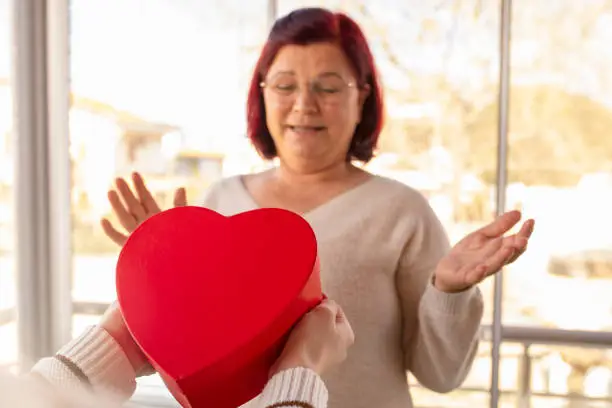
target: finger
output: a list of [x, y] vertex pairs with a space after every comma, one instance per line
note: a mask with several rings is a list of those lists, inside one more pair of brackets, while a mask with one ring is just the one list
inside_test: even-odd
[[319, 311], [323, 312], [328, 313], [334, 317], [334, 320], [339, 310], [339, 306], [337, 303], [330, 299], [324, 299], [315, 309], [315, 311]]
[[119, 246], [123, 246], [127, 239], [127, 235], [123, 234], [115, 229], [113, 225], [106, 219], [101, 219], [101, 226], [105, 234], [114, 242]]
[[109, 306], [106, 311], [107, 312], [112, 312], [117, 309], [119, 309], [119, 304], [117, 299], [115, 299]]
[[118, 307], [119, 309], [118, 301], [116, 300], [112, 302], [105, 311], [102, 316], [102, 320], [107, 319]]
[[503, 242], [502, 246], [510, 247], [516, 250], [517, 251], [521, 251], [525, 249], [528, 243], [528, 238], [523, 237], [516, 234], [514, 235], [511, 235], [503, 238]]
[[146, 217], [146, 213], [144, 208], [134, 195], [131, 189], [125, 180], [121, 178], [116, 178], [116, 186], [119, 193], [123, 201], [126, 205], [127, 211], [132, 214], [138, 223], [142, 222]]
[[336, 324], [338, 329], [343, 339], [347, 345], [351, 345], [355, 342], [355, 337], [354, 332], [343, 310], [338, 306], [338, 311], [336, 317]]
[[464, 272], [464, 286], [466, 287], [473, 286], [479, 283], [484, 280], [487, 276], [487, 266], [481, 263], [479, 264], [474, 264], [469, 266]]
[[527, 244], [529, 244], [529, 237], [520, 234], [520, 231], [518, 234], [510, 235], [504, 238], [504, 242], [503, 246], [508, 246], [514, 248], [518, 252], [524, 252], [527, 248]]
[[341, 307], [338, 306], [335, 318], [336, 323], [342, 323], [342, 322], [347, 320], [346, 316], [344, 312]]
[[493, 222], [478, 230], [477, 233], [481, 233], [487, 237], [492, 238], [501, 236], [513, 227], [520, 221], [521, 217], [521, 213], [518, 211], [511, 211], [501, 215], [495, 220]]
[[512, 250], [510, 255], [504, 264], [509, 264], [513, 262], [521, 256], [526, 250], [528, 243], [528, 237], [524, 234], [530, 234], [529, 227], [524, 231], [523, 231], [524, 228], [520, 228], [523, 232], [522, 236], [520, 231], [518, 234], [508, 236], [503, 238], [503, 244], [502, 246], [511, 248]]
[[506, 261], [506, 265], [512, 263], [518, 259], [526, 250], [528, 243], [528, 241], [533, 231], [534, 221], [532, 220], [527, 220], [523, 225], [518, 233], [504, 238], [504, 246], [508, 246], [513, 248], [513, 252], [509, 259]]
[[506, 265], [512, 262], [519, 256], [517, 255], [521, 252], [518, 250], [513, 248], [505, 262]]
[[336, 320], [338, 312], [339, 306], [334, 302], [330, 300], [326, 300], [321, 303], [311, 312], [316, 319], [320, 319], [325, 322], [325, 324], [331, 327], [335, 327], [337, 323]]
[[337, 326], [337, 330], [342, 340], [342, 341], [347, 347], [353, 345], [355, 341], [355, 335], [353, 330], [351, 326], [347, 320], [345, 320], [342, 324]]
[[175, 193], [173, 203], [174, 207], [178, 207], [187, 206], [187, 201], [186, 192], [185, 188], [180, 188], [175, 191]]
[[486, 276], [489, 276], [498, 272], [506, 263], [506, 262], [512, 254], [513, 249], [510, 247], [502, 247], [499, 251], [487, 260], [484, 264], [486, 267]]
[[527, 248], [528, 247], [524, 247], [523, 249], [517, 251], [516, 249], [514, 253], [506, 263], [506, 264], [510, 264], [514, 262], [521, 256], [524, 254]]
[[505, 238], [500, 237], [489, 240], [478, 253], [479, 258], [480, 257], [484, 259], [479, 262], [481, 262], [496, 253], [505, 243]]
[[109, 191], [107, 196], [113, 210], [117, 216], [122, 226], [129, 232], [134, 230], [138, 224], [134, 216], [127, 209], [117, 193], [113, 190]]
[[529, 239], [533, 233], [535, 224], [535, 220], [531, 219], [530, 219], [526, 221], [525, 221], [522, 226], [520, 230], [516, 235], [523, 238]]
[[137, 171], [132, 174], [132, 178], [134, 185], [138, 198], [144, 209], [147, 214], [152, 214], [159, 213], [160, 209], [148, 188], [147, 188], [143, 178]]

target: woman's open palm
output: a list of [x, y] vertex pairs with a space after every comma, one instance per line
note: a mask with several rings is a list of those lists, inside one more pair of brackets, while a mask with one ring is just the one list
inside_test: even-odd
[[448, 255], [441, 260], [436, 270], [435, 281], [435, 286], [439, 289], [446, 292], [456, 292], [464, 290], [480, 282], [486, 278], [496, 273], [505, 265], [512, 263], [526, 250], [528, 242], [534, 228], [534, 219], [526, 220], [518, 233], [507, 236], [503, 236], [521, 220], [521, 213], [517, 211], [510, 211], [498, 217], [493, 222], [463, 238], [452, 248]]
[[[119, 231], [108, 219], [102, 218], [101, 225], [106, 235], [118, 245], [122, 247], [129, 235], [140, 224], [153, 215], [162, 211], [146, 186], [143, 177], [138, 173], [132, 173], [132, 179], [135, 191], [132, 190], [126, 181], [122, 178], [116, 178], [116, 188], [108, 192], [108, 199], [115, 214], [126, 233]], [[186, 192], [184, 188], [180, 188], [175, 191], [174, 198], [174, 207], [187, 206]]]

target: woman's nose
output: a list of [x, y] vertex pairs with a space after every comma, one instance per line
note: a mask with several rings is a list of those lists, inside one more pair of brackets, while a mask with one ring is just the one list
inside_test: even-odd
[[316, 95], [314, 91], [311, 87], [302, 87], [296, 91], [293, 107], [294, 110], [300, 112], [312, 112], [318, 109], [317, 103], [317, 99]]

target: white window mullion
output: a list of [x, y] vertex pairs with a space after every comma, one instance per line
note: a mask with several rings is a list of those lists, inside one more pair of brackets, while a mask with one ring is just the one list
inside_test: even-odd
[[[56, 54], [67, 49], [67, 43], [62, 47], [62, 32], [68, 29], [58, 27], [62, 20], [59, 8], [47, 12], [50, 5], [61, 5], [58, 1], [21, 0], [14, 2], [13, 19], [14, 64], [13, 68], [16, 147], [16, 180], [17, 290], [17, 310], [21, 367], [25, 369], [37, 359], [53, 353], [69, 334], [70, 311], [70, 241], [69, 170], [67, 132], [68, 83], [57, 82], [67, 77], [67, 63], [60, 62], [69, 57]], [[63, 12], [67, 14], [67, 6]]]
[[48, 142], [50, 207], [50, 270], [52, 278], [52, 305], [55, 325], [52, 329], [52, 349], [58, 349], [71, 338], [72, 312], [72, 259], [71, 174], [69, 117], [70, 101], [69, 8], [69, 0], [47, 0], [47, 91], [49, 104], [48, 109]]

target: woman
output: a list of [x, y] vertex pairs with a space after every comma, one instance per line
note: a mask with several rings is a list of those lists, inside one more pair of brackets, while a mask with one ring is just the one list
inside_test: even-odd
[[[278, 167], [260, 173], [227, 178], [214, 185], [200, 204], [226, 215], [230, 215], [262, 207], [281, 207], [303, 215], [317, 235], [324, 291], [343, 307], [355, 330], [356, 342], [346, 362], [325, 376], [330, 393], [330, 408], [408, 408], [413, 406], [405, 374], [410, 371], [425, 387], [438, 392], [448, 392], [461, 385], [471, 367], [478, 345], [478, 334], [483, 311], [481, 294], [475, 285], [518, 257], [525, 249], [533, 228], [533, 220], [526, 221], [516, 235], [502, 236], [520, 221], [520, 212], [510, 212], [465, 238], [449, 251], [449, 242], [441, 224], [422, 195], [401, 183], [371, 174], [354, 165], [354, 161], [368, 162], [372, 157], [382, 125], [382, 96], [369, 47], [359, 26], [347, 16], [317, 8], [295, 10], [275, 23], [255, 68], [248, 96], [248, 136], [263, 158], [279, 158]], [[149, 216], [159, 210], [139, 175], [134, 174], [135, 195], [124, 180], [117, 180], [117, 191], [109, 192], [109, 199], [122, 224], [128, 232]], [[108, 236], [121, 245], [127, 237], [104, 219], [102, 225]], [[175, 205], [186, 205], [184, 190], [176, 193]]]
[[[119, 308], [112, 305], [99, 324], [88, 329], [82, 335], [65, 346], [53, 357], [43, 359], [34, 366], [28, 378], [20, 380], [0, 375], [0, 406], [4, 408], [26, 408], [117, 407], [131, 396], [135, 389], [135, 377], [152, 371], [145, 357], [132, 338], [125, 324]], [[283, 352], [270, 372], [271, 377], [260, 398], [253, 402], [253, 408], [275, 408], [286, 407], [327, 408], [327, 390], [319, 375], [343, 360], [354, 339], [352, 330], [340, 307], [330, 300], [326, 300], [305, 315], [292, 331]], [[35, 382], [36, 377], [45, 381]]]

